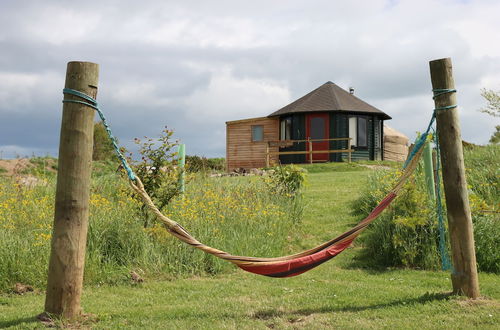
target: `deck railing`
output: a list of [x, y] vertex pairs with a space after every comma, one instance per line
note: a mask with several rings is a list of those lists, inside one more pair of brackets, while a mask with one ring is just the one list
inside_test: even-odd
[[[266, 167], [270, 167], [270, 156], [273, 155], [290, 155], [309, 154], [309, 161], [312, 165], [313, 161], [313, 154], [348, 153], [348, 162], [351, 163], [351, 154], [354, 150], [351, 147], [351, 138], [331, 138], [329, 139], [317, 139], [295, 140], [284, 140], [268, 141], [266, 148]], [[313, 150], [313, 142], [323, 142], [325, 141], [347, 141], [347, 149], [343, 149]], [[270, 148], [275, 147], [281, 148], [282, 147], [291, 147], [296, 143], [308, 143], [308, 150], [300, 151], [278, 151], [271, 151]]]

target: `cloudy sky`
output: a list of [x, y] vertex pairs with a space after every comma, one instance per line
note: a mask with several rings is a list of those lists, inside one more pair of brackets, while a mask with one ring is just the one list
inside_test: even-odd
[[49, 0], [40, 1], [0, 0], [0, 157], [57, 155], [65, 71], [67, 61], [92, 61], [100, 64], [99, 101], [115, 134], [123, 145], [133, 150], [133, 137], [157, 136], [164, 126], [173, 129], [177, 138], [187, 144], [188, 155], [225, 156], [225, 121], [268, 115], [329, 80], [346, 89], [354, 85], [355, 95], [393, 116], [388, 124], [411, 137], [425, 128], [433, 106], [428, 64], [430, 60], [446, 57], [452, 58], [460, 108], [463, 139], [475, 143], [486, 144], [498, 121], [477, 111], [485, 104], [480, 94], [481, 88], [500, 90], [500, 0], [411, 0], [298, 1], [294, 0], [212, 1], [89, 0], [80, 2]]

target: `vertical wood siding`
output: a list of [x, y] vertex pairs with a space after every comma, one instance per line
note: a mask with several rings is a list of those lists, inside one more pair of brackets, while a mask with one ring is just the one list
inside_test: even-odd
[[[230, 122], [226, 122], [226, 156], [227, 170], [231, 171], [238, 168], [243, 168], [247, 170], [251, 168], [261, 168], [266, 166], [266, 150], [267, 142], [279, 140], [279, 120], [276, 118], [256, 118], [252, 119]], [[252, 125], [263, 125], [263, 141], [255, 142], [252, 141]], [[271, 164], [278, 161], [277, 156], [271, 156]], [[278, 151], [278, 147], [271, 147], [269, 151]]]

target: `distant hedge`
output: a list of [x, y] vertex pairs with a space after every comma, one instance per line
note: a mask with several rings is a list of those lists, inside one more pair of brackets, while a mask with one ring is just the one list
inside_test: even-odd
[[192, 173], [199, 172], [220, 172], [225, 170], [225, 158], [209, 158], [197, 156], [196, 155], [192, 156], [187, 155], [186, 158], [186, 167], [187, 171]]

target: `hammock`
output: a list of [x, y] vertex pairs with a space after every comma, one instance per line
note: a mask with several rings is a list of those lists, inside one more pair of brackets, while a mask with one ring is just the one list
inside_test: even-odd
[[81, 92], [70, 89], [64, 89], [63, 93], [75, 96], [84, 100], [64, 99], [63, 102], [79, 103], [91, 107], [97, 111], [106, 129], [118, 156], [129, 177], [129, 182], [133, 189], [139, 194], [146, 205], [164, 225], [171, 234], [180, 240], [204, 252], [232, 263], [244, 270], [256, 274], [281, 278], [299, 275], [331, 259], [349, 247], [350, 245], [368, 225], [378, 217], [382, 211], [390, 205], [415, 169], [421, 156], [424, 144], [435, 117], [434, 114], [426, 131], [416, 143], [404, 166], [404, 171], [395, 186], [373, 210], [369, 215], [354, 227], [339, 236], [311, 249], [292, 255], [273, 258], [263, 258], [232, 255], [226, 252], [206, 245], [200, 242], [180, 225], [166, 216], [155, 206], [139, 178], [135, 175], [120, 151], [103, 114], [100, 109], [95, 99]]
[[152, 211], [156, 215], [157, 219], [163, 223], [169, 232], [180, 240], [202, 251], [232, 263], [244, 270], [252, 273], [272, 277], [292, 277], [303, 273], [331, 259], [346, 249], [371, 222], [375, 220], [386, 207], [396, 198], [398, 193], [416, 168], [423, 149], [419, 148], [407, 165], [403, 173], [394, 187], [386, 196], [371, 212], [368, 216], [351, 229], [336, 237], [314, 248], [292, 255], [273, 258], [263, 258], [232, 255], [226, 252], [206, 245], [200, 242], [195, 238], [179, 224], [162, 214], [152, 201], [139, 178], [135, 177], [135, 182], [130, 179], [130, 183], [133, 188], [141, 197], [143, 201]]

